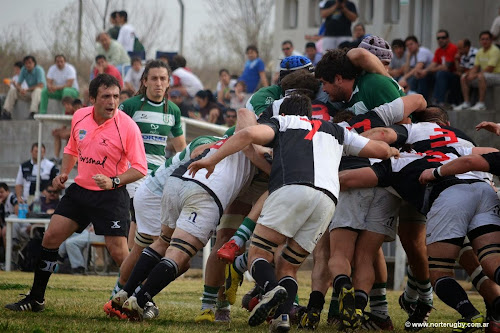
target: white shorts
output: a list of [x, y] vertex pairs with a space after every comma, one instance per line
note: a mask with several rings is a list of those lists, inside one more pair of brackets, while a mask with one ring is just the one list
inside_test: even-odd
[[211, 237], [219, 221], [220, 217], [219, 208], [214, 199], [207, 191], [193, 181], [185, 180], [175, 177], [168, 177], [165, 186], [162, 199], [161, 223], [173, 229], [178, 228], [187, 232], [198, 239], [205, 245]]
[[350, 228], [358, 230], [365, 230], [381, 234], [386, 235], [385, 241], [393, 241], [396, 236], [400, 203], [401, 199], [382, 188], [378, 187], [373, 188], [355, 189], [341, 192], [339, 198], [337, 208], [329, 227], [329, 231], [339, 228]]
[[285, 236], [294, 240], [306, 251], [310, 253], [313, 251], [317, 243], [327, 228], [335, 211], [335, 205], [332, 199], [324, 193], [311, 187], [304, 185], [286, 185], [276, 190], [269, 196], [265, 202], [260, 216], [257, 223], [272, 229]]
[[[134, 182], [127, 184], [126, 187], [127, 190], [130, 198], [134, 198], [136, 192], [139, 187], [145, 180], [147, 176], [145, 176]], [[148, 169], [148, 174], [150, 173]], [[135, 206], [134, 207], [135, 209]]]
[[137, 232], [153, 236], [159, 236], [161, 231], [161, 224], [160, 215], [158, 215], [162, 207], [161, 202], [161, 196], [158, 196], [149, 190], [145, 183], [142, 183], [135, 192], [134, 201], [136, 223], [137, 225]]
[[482, 226], [489, 225], [496, 225], [500, 226], [500, 218], [498, 214], [498, 210], [500, 206], [500, 201], [490, 185], [484, 182], [469, 184], [462, 184], [454, 185], [441, 192], [434, 202], [430, 210], [427, 214], [426, 234], [426, 243], [430, 244], [441, 241], [456, 238], [465, 237], [470, 231]]
[[[495, 73], [483, 72], [487, 86], [493, 86], [500, 85], [500, 73]], [[471, 83], [471, 86], [474, 87], [478, 87], [478, 79], [474, 79]]]
[[330, 49], [337, 49], [341, 43], [345, 42], [351, 42], [353, 37], [349, 36], [325, 36], [322, 38], [323, 48], [324, 52], [325, 52]]

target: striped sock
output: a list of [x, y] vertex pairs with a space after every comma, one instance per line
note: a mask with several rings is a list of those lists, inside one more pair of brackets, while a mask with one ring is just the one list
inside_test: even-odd
[[254, 221], [247, 217], [245, 217], [242, 223], [235, 233], [233, 237], [231, 239], [235, 241], [236, 243], [240, 248], [244, 246], [245, 244], [250, 238], [253, 233], [256, 224]]
[[424, 281], [416, 281], [418, 295], [419, 301], [431, 306], [433, 305], [433, 289], [429, 279], [428, 279]]
[[218, 292], [220, 287], [213, 287], [205, 285], [204, 284], [204, 289], [201, 308], [202, 310], [209, 309], [214, 309], [216, 305], [217, 301]]
[[226, 300], [222, 301], [217, 300], [216, 307], [216, 309], [230, 309], [230, 305], [229, 301]]
[[369, 294], [370, 311], [373, 315], [384, 318], [389, 315], [388, 308], [388, 303], [386, 297], [386, 283], [375, 283], [372, 288]]
[[112, 293], [110, 299], [114, 297], [114, 295], [122, 289], [123, 289], [123, 284], [122, 286], [119, 282], [119, 277], [118, 277], [115, 285], [112, 291]]
[[233, 268], [241, 275], [245, 274], [244, 273], [248, 268], [248, 252], [245, 252], [245, 253], [237, 257], [236, 258], [233, 264]]
[[410, 266], [407, 267], [407, 272], [408, 278], [407, 283], [405, 287], [404, 294], [404, 299], [406, 302], [415, 304], [418, 301], [419, 295], [417, 288], [417, 284], [416, 279], [415, 279], [411, 270]]

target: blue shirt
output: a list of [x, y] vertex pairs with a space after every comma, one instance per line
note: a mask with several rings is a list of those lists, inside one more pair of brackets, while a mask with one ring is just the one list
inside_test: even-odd
[[265, 64], [259, 57], [254, 60], [247, 60], [242, 74], [239, 79], [245, 82], [247, 86], [247, 92], [252, 94], [256, 90], [260, 80], [260, 76], [259, 73], [265, 71]]
[[39, 84], [39, 83], [43, 83], [44, 89], [46, 86], [46, 82], [44, 69], [40, 66], [36, 65], [32, 71], [28, 72], [24, 65], [20, 72], [18, 79], [18, 83], [21, 84], [25, 80], [29, 88]]

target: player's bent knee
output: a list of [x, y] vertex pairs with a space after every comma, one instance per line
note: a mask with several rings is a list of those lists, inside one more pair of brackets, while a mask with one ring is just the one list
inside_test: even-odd
[[283, 248], [283, 250], [281, 254], [282, 258], [288, 263], [295, 267], [299, 267], [304, 261], [307, 258], [308, 254], [303, 254], [299, 253], [287, 245]]
[[253, 246], [259, 249], [269, 253], [274, 257], [274, 253], [275, 253], [278, 246], [279, 245], [275, 243], [270, 241], [254, 233], [251, 239], [251, 246]]
[[166, 246], [170, 246], [171, 242], [171, 237], [163, 233], [163, 230], [160, 235], [159, 240], [164, 243], [168, 245]]
[[500, 257], [500, 244], [496, 243], [497, 244], [490, 244], [478, 249], [478, 260], [482, 265], [485, 260], [492, 259], [499, 259]]
[[153, 239], [152, 236], [136, 231], [134, 239], [135, 243], [136, 244], [141, 247], [144, 248], [145, 248], [152, 244], [153, 243]]
[[444, 258], [432, 257], [428, 257], [429, 270], [431, 277], [434, 282], [438, 278], [444, 276], [453, 276], [454, 273], [455, 259], [451, 258]]
[[170, 248], [178, 250], [185, 253], [186, 254], [191, 258], [198, 252], [198, 249], [190, 243], [179, 238], [172, 238], [171, 242], [170, 243]]

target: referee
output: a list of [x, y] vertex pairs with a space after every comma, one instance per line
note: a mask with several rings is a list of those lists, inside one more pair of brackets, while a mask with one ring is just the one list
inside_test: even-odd
[[62, 242], [75, 232], [82, 232], [91, 221], [94, 226], [96, 234], [105, 236], [106, 245], [115, 262], [120, 265], [128, 252], [126, 236], [129, 222], [129, 196], [124, 185], [135, 181], [148, 173], [144, 147], [138, 126], [131, 118], [117, 108], [119, 102], [120, 86], [117, 79], [107, 74], [101, 74], [91, 81], [89, 88], [90, 100], [93, 106], [80, 109], [73, 115], [70, 138], [64, 150], [61, 172], [53, 181], [54, 188], [63, 189], [73, 167], [78, 160], [78, 174], [74, 183], [67, 190], [51, 219], [49, 226], [44, 236], [39, 260], [34, 272], [34, 281], [30, 292], [20, 301], [5, 306], [12, 311], [28, 311], [39, 312], [45, 308], [44, 298], [45, 290], [51, 275], [56, 267], [58, 248]]

